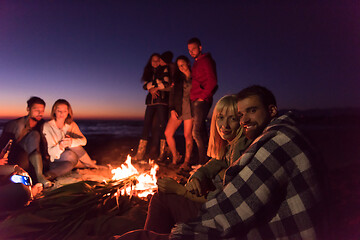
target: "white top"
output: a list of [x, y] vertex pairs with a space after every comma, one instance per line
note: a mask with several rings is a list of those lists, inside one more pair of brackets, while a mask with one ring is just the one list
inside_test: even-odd
[[43, 130], [43, 134], [44, 134], [47, 142], [48, 148], [48, 152], [50, 156], [50, 162], [54, 162], [55, 159], [59, 159], [61, 154], [65, 150], [61, 150], [59, 146], [60, 141], [67, 135], [68, 135], [72, 138], [72, 142], [71, 147], [84, 146], [87, 144], [87, 140], [80, 130], [77, 124], [74, 121], [70, 124], [65, 124], [63, 128], [58, 128], [56, 125], [55, 120], [50, 120], [44, 124]]

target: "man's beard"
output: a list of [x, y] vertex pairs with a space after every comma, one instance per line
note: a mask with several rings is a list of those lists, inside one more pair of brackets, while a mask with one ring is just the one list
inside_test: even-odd
[[39, 122], [42, 118], [42, 117], [39, 119], [38, 119], [34, 117], [29, 118], [32, 119], [34, 121]]
[[266, 126], [259, 126], [255, 129], [251, 130], [246, 130], [245, 128], [245, 135], [248, 139], [253, 140], [257, 138], [257, 137], [261, 135]]

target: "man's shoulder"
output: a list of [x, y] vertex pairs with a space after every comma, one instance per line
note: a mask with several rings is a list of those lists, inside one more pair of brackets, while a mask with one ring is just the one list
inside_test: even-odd
[[[268, 126], [264, 131], [263, 135], [265, 140], [270, 138], [277, 143], [278, 147], [284, 147], [292, 145], [297, 145], [304, 150], [308, 148], [312, 148], [311, 144], [305, 135], [301, 131], [297, 126], [296, 122], [291, 112], [289, 112], [272, 120]], [[265, 137], [268, 136], [268, 138]]]
[[214, 69], [215, 67], [215, 62], [210, 55], [211, 54], [205, 53], [207, 54], [204, 54], [199, 58], [197, 60], [194, 64], [195, 65], [199, 68], [203, 68], [210, 69], [208, 68]]
[[290, 111], [283, 114], [272, 119], [267, 128], [277, 127], [281, 128], [282, 127], [296, 127], [296, 123], [295, 118], [292, 112]]
[[19, 125], [20, 124], [25, 124], [26, 122], [26, 116], [22, 116], [24, 117], [20, 117], [15, 119], [9, 120], [9, 121], [5, 123], [5, 125], [4, 129], [7, 129], [12, 128]]
[[210, 53], [205, 53], [203, 54], [199, 57], [197, 58], [196, 62], [200, 63], [201, 61], [201, 63], [206, 62], [212, 62], [213, 60], [213, 59]]

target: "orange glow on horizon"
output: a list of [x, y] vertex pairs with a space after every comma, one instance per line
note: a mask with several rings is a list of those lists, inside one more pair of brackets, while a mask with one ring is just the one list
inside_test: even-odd
[[[119, 116], [111, 115], [105, 115], [101, 116], [95, 115], [86, 115], [78, 116], [80, 115], [75, 115], [74, 118], [76, 122], [77, 118], [79, 120], [143, 120], [143, 116], [127, 116], [117, 115]], [[22, 114], [11, 114], [13, 115], [7, 114], [0, 114], [0, 119], [14, 119], [25, 116], [28, 114], [25, 112]], [[43, 117], [44, 120], [49, 120], [50, 118], [50, 114], [48, 114]]]
[[[143, 109], [139, 109], [138, 111], [132, 110], [134, 111], [125, 111], [127, 110], [120, 111], [106, 110], [108, 111], [95, 110], [91, 112], [88, 110], [81, 111], [77, 111], [73, 107], [74, 113], [74, 118], [77, 119], [110, 119], [108, 120], [115, 119], [113, 120], [122, 119], [126, 120], [131, 119], [138, 120], [143, 119], [144, 115]], [[17, 107], [17, 108], [10, 106], [0, 106], [0, 119], [13, 119], [21, 117], [27, 115], [26, 107]], [[44, 119], [49, 119], [51, 110], [49, 107], [46, 107], [44, 117]]]

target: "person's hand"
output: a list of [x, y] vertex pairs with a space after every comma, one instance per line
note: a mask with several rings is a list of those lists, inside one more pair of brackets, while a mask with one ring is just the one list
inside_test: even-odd
[[164, 177], [157, 180], [157, 183], [159, 191], [166, 193], [174, 193], [178, 195], [184, 195], [186, 191], [186, 188], [173, 179], [168, 177]]
[[66, 135], [65, 139], [67, 144], [67, 147], [71, 147], [72, 143], [72, 137], [71, 139], [70, 135]]
[[178, 119], [178, 115], [176, 111], [174, 110], [172, 110], [171, 113], [171, 118], [176, 119]]
[[18, 175], [22, 175], [29, 176], [27, 172], [19, 166], [18, 165], [14, 165], [14, 171], [13, 173]]
[[59, 144], [60, 148], [61, 149], [63, 150], [68, 147], [71, 147], [72, 142], [72, 138], [67, 135], [66, 137], [61, 140]]
[[158, 88], [156, 87], [149, 89], [149, 91], [151, 94], [153, 99], [156, 99], [159, 95]]
[[194, 177], [190, 181], [185, 184], [185, 188], [190, 192], [196, 194], [198, 196], [202, 196], [201, 189], [201, 187], [199, 179]]
[[31, 185], [31, 189], [32, 197], [35, 198], [43, 191], [43, 185], [42, 183], [38, 183], [36, 184], [32, 186]]
[[1, 158], [0, 161], [0, 165], [6, 165], [8, 162], [8, 158]]

